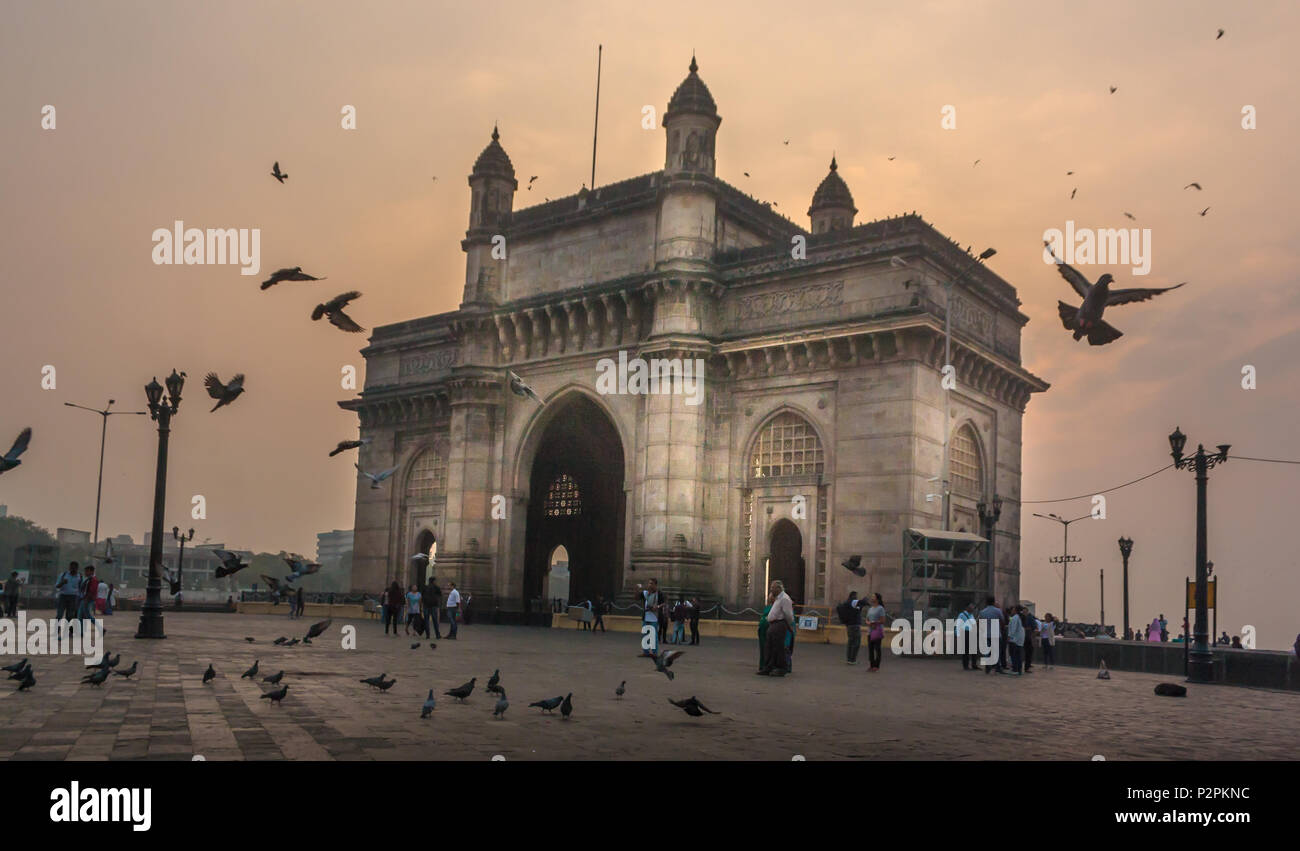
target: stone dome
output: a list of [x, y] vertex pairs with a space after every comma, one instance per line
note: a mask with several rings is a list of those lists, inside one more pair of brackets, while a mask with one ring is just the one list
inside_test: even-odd
[[515, 172], [510, 159], [499, 142], [499, 131], [494, 125], [491, 141], [484, 149], [475, 162], [471, 177], [486, 176], [494, 176], [514, 180]]
[[717, 112], [716, 104], [707, 87], [698, 75], [698, 66], [693, 54], [689, 69], [689, 74], [676, 89], [669, 102], [665, 120], [672, 114], [681, 113], [693, 113], [716, 116]]
[[811, 215], [817, 211], [827, 209], [844, 209], [856, 214], [857, 210], [854, 204], [852, 195], [846, 183], [837, 173], [837, 163], [833, 156], [830, 166], [830, 171], [817, 188], [814, 194], [808, 214]]

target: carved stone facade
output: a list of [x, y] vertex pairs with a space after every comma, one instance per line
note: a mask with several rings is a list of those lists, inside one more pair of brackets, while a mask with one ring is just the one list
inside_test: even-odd
[[[941, 500], [929, 501], [949, 443], [953, 482], [949, 528], [979, 532], [976, 504], [999, 494], [1004, 504], [995, 539], [994, 593], [1003, 599], [1019, 594], [1021, 419], [1031, 394], [1048, 387], [1020, 364], [1020, 332], [1026, 322], [1014, 289], [915, 214], [853, 226], [853, 197], [833, 169], [819, 187], [811, 215], [825, 226], [806, 230], [715, 177], [715, 135], [721, 120], [693, 62], [665, 113], [666, 169], [516, 211], [514, 171], [495, 131], [469, 179], [472, 195], [464, 296], [458, 311], [377, 328], [365, 350], [368, 377], [360, 397], [339, 403], [360, 417], [362, 468], [398, 470], [380, 490], [358, 481], [353, 585], [368, 592], [413, 577], [409, 556], [436, 540], [436, 575], [474, 596], [476, 606], [512, 616], [543, 597], [549, 560], [561, 543], [569, 553], [572, 595], [623, 595], [652, 576], [669, 589], [745, 606], [761, 605], [766, 580], [781, 576], [798, 602], [828, 608], [852, 590], [881, 592], [891, 606], [901, 603], [903, 530], [944, 528]], [[654, 393], [612, 392], [602, 378], [621, 355], [660, 368], [703, 363], [702, 386], [668, 380]], [[948, 311], [956, 388], [941, 387]], [[869, 573], [861, 579], [838, 565], [855, 553]], [[511, 372], [545, 402], [510, 391]], [[559, 492], [565, 495], [561, 511], [544, 508]]]

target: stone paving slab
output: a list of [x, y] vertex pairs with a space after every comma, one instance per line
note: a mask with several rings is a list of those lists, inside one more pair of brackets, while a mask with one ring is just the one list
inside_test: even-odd
[[[85, 668], [81, 657], [34, 657], [35, 689], [19, 694], [15, 683], [0, 680], [0, 760], [190, 760], [339, 760], [554, 759], [810, 759], [1092, 759], [1300, 759], [1300, 694], [1220, 686], [1190, 686], [1187, 699], [1157, 698], [1151, 689], [1167, 677], [1118, 671], [1103, 682], [1090, 670], [1060, 667], [1017, 678], [962, 671], [957, 661], [886, 658], [879, 673], [843, 664], [843, 647], [803, 644], [796, 649], [794, 675], [781, 679], [756, 677], [757, 642], [708, 638], [675, 663], [672, 683], [640, 657], [638, 635], [478, 625], [461, 628], [460, 639], [409, 649], [414, 638], [385, 636], [375, 620], [337, 620], [314, 644], [283, 648], [270, 643], [279, 635], [303, 636], [311, 619], [290, 621], [283, 616], [167, 613], [165, 641], [134, 640], [135, 615], [109, 618], [107, 645], [125, 668], [139, 659], [139, 672], [128, 680], [114, 676], [101, 688], [80, 684]], [[572, 691], [575, 711], [570, 721], [528, 708], [527, 703]], [[491, 718], [495, 698], [483, 689], [494, 668], [500, 668], [511, 706], [504, 721]], [[262, 699], [261, 677], [283, 669], [291, 690], [281, 706]], [[720, 714], [693, 719], [666, 702], [694, 695]], [[464, 705], [442, 693], [476, 676], [477, 688]], [[398, 681], [384, 694], [358, 681], [382, 672]], [[419, 709], [431, 687], [439, 699], [432, 719], [420, 720]], [[355, 626], [356, 650], [341, 647], [341, 627]], [[257, 682], [239, 677], [256, 659], [261, 660]], [[209, 685], [200, 681], [209, 662], [219, 673]], [[613, 692], [626, 679], [627, 697], [617, 701]]]

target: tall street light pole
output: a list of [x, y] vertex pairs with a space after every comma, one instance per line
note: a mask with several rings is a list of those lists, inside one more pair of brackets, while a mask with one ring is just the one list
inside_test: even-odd
[[89, 411], [98, 414], [102, 417], [101, 440], [101, 448], [99, 462], [94, 530], [91, 548], [92, 555], [97, 543], [102, 491], [102, 477], [105, 451], [107, 418], [115, 414], [145, 415], [146, 411], [113, 411], [109, 410], [116, 401], [111, 398], [105, 408], [101, 410], [79, 405], [69, 402], [63, 403], [67, 406]]
[[1055, 521], [1062, 525], [1064, 531], [1063, 554], [1058, 557], [1051, 557], [1049, 561], [1055, 564], [1060, 563], [1063, 567], [1063, 582], [1061, 616], [1062, 622], [1068, 622], [1066, 611], [1068, 576], [1068, 564], [1083, 561], [1078, 556], [1071, 556], [1068, 552], [1068, 526], [1079, 520], [1091, 518], [1091, 514], [1084, 515], [1067, 521], [1054, 513], [1044, 514], [1034, 513], [1034, 516]]
[[178, 411], [185, 375], [174, 370], [166, 379], [167, 395], [164, 399], [164, 389], [155, 378], [145, 388], [151, 418], [158, 423], [159, 440], [157, 458], [153, 517], [151, 536], [149, 575], [136, 638], [165, 639], [161, 599], [163, 518], [165, 506], [166, 474], [170, 420]]
[[1207, 556], [1207, 490], [1209, 469], [1227, 461], [1230, 444], [1219, 444], [1217, 453], [1207, 453], [1202, 445], [1198, 445], [1196, 453], [1191, 456], [1183, 456], [1183, 449], [1186, 443], [1186, 437], [1178, 427], [1168, 437], [1176, 469], [1194, 471], [1196, 479], [1197, 489], [1196, 550], [1196, 611], [1194, 629], [1194, 642], [1188, 655], [1188, 680], [1194, 682], [1214, 682], [1213, 659], [1208, 640], [1208, 580], [1209, 572]]
[[178, 585], [183, 582], [183, 556], [185, 544], [193, 539], [195, 532], [194, 528], [190, 528], [186, 534], [181, 534], [178, 526], [174, 526], [172, 531], [175, 540], [179, 541], [179, 551], [177, 569], [177, 581]]
[[1129, 561], [1134, 541], [1130, 538], [1120, 537], [1118, 543], [1123, 562], [1123, 626], [1126, 639], [1130, 636], [1129, 588]]

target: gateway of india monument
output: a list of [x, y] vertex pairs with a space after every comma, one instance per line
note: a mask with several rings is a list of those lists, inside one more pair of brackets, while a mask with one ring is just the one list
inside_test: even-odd
[[[1020, 337], [1026, 321], [1015, 288], [914, 213], [855, 225], [858, 210], [834, 159], [811, 198], [806, 229], [718, 178], [714, 153], [721, 117], [693, 59], [662, 117], [666, 152], [663, 169], [523, 209], [515, 209], [516, 173], [496, 130], [472, 167], [464, 294], [458, 310], [376, 328], [363, 353], [367, 364], [364, 391], [339, 405], [359, 416], [364, 471], [396, 470], [378, 489], [357, 478], [353, 588], [374, 593], [391, 582], [454, 581], [483, 620], [550, 622], [550, 565], [567, 558], [571, 599], [601, 596], [626, 604], [638, 584], [655, 577], [673, 600], [681, 593], [736, 609], [762, 606], [768, 581], [780, 578], [802, 612], [831, 609], [851, 591], [881, 592], [891, 612], [946, 615], [992, 592], [1000, 601], [1018, 598], [1022, 418], [1030, 395], [1049, 386], [1021, 366]], [[621, 362], [692, 371], [645, 388], [607, 377]], [[512, 373], [542, 401], [511, 389]], [[431, 566], [411, 560], [419, 552], [434, 553]]]

